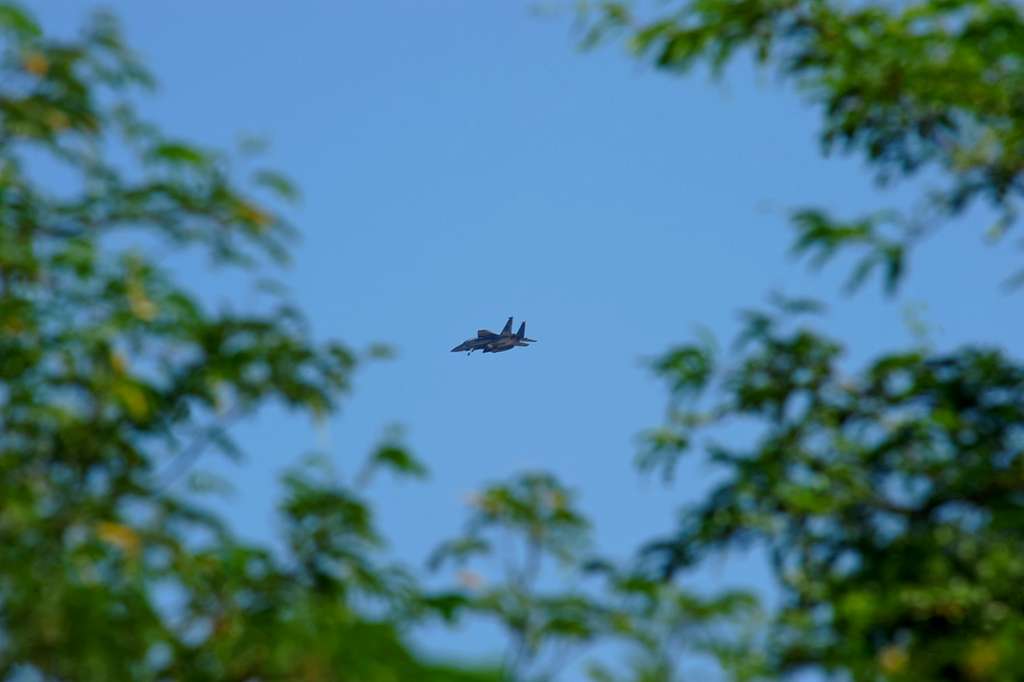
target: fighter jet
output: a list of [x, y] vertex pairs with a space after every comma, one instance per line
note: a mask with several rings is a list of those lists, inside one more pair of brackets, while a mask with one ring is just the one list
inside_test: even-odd
[[520, 328], [516, 335], [512, 335], [511, 330], [514, 318], [509, 317], [500, 335], [485, 329], [478, 330], [476, 337], [468, 340], [453, 348], [451, 352], [465, 351], [469, 354], [476, 350], [482, 350], [486, 352], [502, 352], [518, 345], [527, 345], [524, 341], [532, 342], [534, 340], [525, 338], [525, 322]]
[[489, 344], [503, 337], [510, 337], [513, 322], [513, 318], [509, 317], [500, 334], [495, 333], [485, 329], [478, 330], [475, 338], [469, 339], [452, 349], [452, 352], [467, 351], [469, 355], [476, 350], [481, 350]]

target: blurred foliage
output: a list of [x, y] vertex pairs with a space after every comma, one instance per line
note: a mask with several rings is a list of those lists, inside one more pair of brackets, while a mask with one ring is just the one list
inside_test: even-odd
[[[678, 457], [698, 447], [725, 471], [724, 480], [699, 503], [687, 509], [677, 534], [648, 544], [645, 559], [667, 577], [724, 550], [754, 546], [767, 549], [785, 600], [773, 623], [767, 657], [777, 675], [807, 666], [859, 680], [1023, 680], [1024, 586], [1024, 368], [996, 349], [969, 347], [937, 356], [920, 350], [882, 355], [861, 369], [849, 371], [843, 364], [843, 345], [797, 322], [793, 312], [750, 312], [735, 353], [724, 358], [697, 344], [670, 350], [657, 369], [671, 384], [674, 398], [668, 423], [651, 434], [642, 462], [651, 469], [670, 469]], [[733, 435], [740, 424], [757, 436], [748, 442]], [[674, 361], [678, 357], [700, 358], [687, 364]]]
[[[450, 563], [460, 566], [459, 579], [464, 588], [433, 595], [434, 602], [447, 605], [455, 613], [497, 623], [506, 635], [507, 646], [502, 665], [504, 679], [537, 682], [557, 679], [578, 661], [593, 682], [675, 682], [690, 678], [682, 673], [692, 658], [702, 656], [717, 663], [737, 680], [753, 679], [760, 670], [757, 643], [742, 635], [758, 609], [751, 595], [735, 592], [707, 599], [650, 575], [596, 556], [589, 541], [589, 524], [575, 505], [573, 493], [548, 473], [532, 472], [489, 486], [471, 498], [472, 512], [462, 535], [442, 544], [430, 559], [434, 570]], [[621, 660], [604, 661], [600, 652], [613, 649]], [[493, 583], [484, 576], [499, 575]]]
[[1014, 225], [1024, 184], [1024, 21], [1020, 4], [1005, 0], [943, 0], [840, 2], [833, 0], [677, 0], [657, 3], [583, 2], [587, 44], [624, 34], [631, 51], [669, 72], [686, 72], [703, 63], [718, 77], [739, 54], [775, 68], [784, 82], [793, 83], [822, 114], [821, 144], [826, 151], [839, 150], [862, 157], [882, 184], [919, 175], [939, 183], [908, 216], [887, 212], [855, 220], [838, 220], [815, 208], [796, 212], [797, 252], [816, 252], [826, 257], [842, 246], [864, 251], [850, 282], [857, 286], [876, 270], [891, 291], [902, 277], [907, 248], [977, 203], [995, 210], [999, 216], [986, 235], [999, 239]]
[[[317, 418], [333, 411], [348, 386], [356, 356], [342, 344], [314, 342], [300, 313], [275, 293], [261, 312], [217, 311], [174, 277], [167, 257], [202, 254], [260, 280], [268, 264], [283, 260], [292, 229], [274, 207], [296, 194], [285, 177], [257, 168], [246, 182], [228, 158], [166, 134], [137, 116], [134, 100], [152, 85], [150, 77], [122, 43], [111, 17], [99, 14], [78, 38], [61, 42], [45, 35], [29, 15], [8, 3], [0, 5], [0, 565], [0, 679], [121, 680], [486, 680], [494, 674], [433, 665], [403, 643], [409, 615], [421, 607], [412, 579], [383, 559], [371, 509], [361, 494], [316, 467], [301, 467], [287, 475], [280, 509], [285, 550], [278, 552], [243, 542], [197, 504], [200, 493], [222, 487], [210, 476], [194, 476], [193, 495], [172, 495], [172, 485], [205, 450], [240, 455], [228, 426], [263, 406], [276, 403]], [[419, 474], [423, 469], [391, 439], [371, 456], [372, 468]]]
[[[676, 534], [648, 543], [644, 565], [667, 578], [722, 551], [753, 546], [767, 550], [785, 600], [766, 634], [764, 672], [780, 677], [806, 668], [838, 680], [1024, 680], [1024, 430], [1024, 367], [1000, 349], [972, 345], [942, 353], [920, 347], [881, 355], [860, 369], [847, 366], [844, 344], [796, 321], [816, 308], [804, 302], [777, 301], [776, 311], [748, 311], [743, 332], [728, 353], [707, 342], [682, 345], [665, 353], [653, 366], [671, 388], [669, 419], [648, 433], [638, 464], [670, 478], [681, 455], [700, 450], [719, 466], [720, 481], [702, 501], [686, 508]], [[657, 4], [585, 3], [589, 42], [624, 35], [634, 53], [666, 71], [685, 72], [705, 63], [716, 77], [740, 54], [776, 69], [783, 82], [795, 85], [822, 115], [820, 140], [826, 152], [837, 149], [862, 158], [881, 184], [916, 178], [933, 185], [910, 214], [882, 210], [854, 220], [839, 220], [817, 207], [796, 210], [794, 251], [818, 267], [841, 253], [858, 254], [847, 287], [855, 289], [876, 272], [890, 293], [906, 278], [908, 248], [955, 218], [976, 218], [975, 206], [998, 215], [986, 236], [998, 240], [1015, 226], [1024, 177], [1024, 11], [1018, 3], [995, 0], [931, 0], [843, 3], [832, 0], [684, 0]]]
[[[588, 523], [574, 507], [572, 494], [548, 473], [526, 473], [504, 484], [493, 484], [471, 498], [472, 512], [462, 535], [441, 545], [430, 559], [430, 566], [436, 570], [452, 561], [461, 567], [460, 580], [467, 589], [446, 596], [458, 600], [461, 608], [499, 623], [510, 642], [502, 665], [507, 679], [551, 680], [580, 647], [596, 638], [601, 628], [602, 609], [583, 592], [558, 580], [556, 589], [541, 589], [542, 572], [549, 564], [571, 574], [587, 546]], [[500, 562], [499, 573], [504, 578], [492, 584], [480, 573], [467, 569], [472, 560], [490, 558]]]
[[730, 679], [740, 681], [761, 679], [767, 670], [762, 652], [763, 622], [756, 600], [751, 594], [740, 591], [729, 591], [713, 597], [703, 597], [647, 572], [622, 569], [597, 559], [588, 564], [587, 571], [604, 577], [606, 582], [601, 587], [610, 614], [609, 629], [616, 641], [628, 643], [621, 661], [610, 663], [595, 660], [587, 666], [593, 682], [679, 682], [702, 679]]
[[[885, 354], [857, 370], [846, 366], [843, 345], [796, 321], [821, 311], [816, 301], [776, 298], [773, 311], [749, 311], [736, 345], [724, 352], [710, 339], [669, 350], [653, 364], [670, 389], [669, 418], [648, 435], [639, 465], [670, 477], [680, 456], [705, 450], [722, 473], [710, 495], [685, 510], [677, 532], [648, 543], [638, 562], [619, 563], [597, 556], [572, 491], [547, 473], [525, 473], [479, 491], [463, 533], [438, 547], [432, 568], [458, 567], [458, 587], [425, 590], [413, 573], [390, 561], [365, 490], [380, 470], [418, 479], [427, 471], [390, 431], [356, 474], [346, 479], [319, 455], [284, 474], [277, 549], [242, 541], [201, 502], [226, 484], [193, 468], [204, 452], [241, 457], [230, 426], [272, 403], [318, 420], [337, 410], [358, 359], [345, 345], [315, 341], [304, 318], [264, 274], [286, 258], [293, 231], [281, 209], [299, 193], [284, 176], [164, 134], [136, 112], [153, 80], [121, 41], [112, 17], [99, 14], [76, 40], [53, 40], [18, 6], [0, 2], [0, 600], [0, 679], [111, 680], [552, 680], [580, 661], [594, 682], [674, 682], [721, 673], [735, 680], [775, 679], [805, 668], [846, 680], [1024, 680], [1024, 368], [998, 349], [969, 347], [942, 354], [922, 348]], [[883, 183], [929, 172], [943, 182], [911, 217], [886, 210], [852, 221], [810, 207], [795, 212], [796, 251], [818, 265], [852, 248], [862, 255], [848, 282], [853, 289], [877, 271], [890, 291], [905, 277], [908, 246], [982, 202], [999, 213], [996, 236], [1012, 227], [1024, 168], [1024, 31], [1018, 6], [985, 0], [841, 4], [827, 0], [692, 0], [657, 6], [658, 17], [641, 19], [622, 3], [601, 3], [590, 17], [593, 39], [625, 31], [634, 50], [665, 69], [686, 71], [702, 60], [718, 72], [742, 49], [777, 67], [822, 108], [824, 146], [862, 155]], [[781, 609], [765, 615], [748, 593], [701, 596], [681, 586], [678, 575], [722, 551], [749, 545], [766, 549], [783, 591]], [[441, 665], [408, 644], [410, 629], [435, 621], [496, 624], [508, 640], [503, 659], [495, 666]], [[245, 311], [219, 308], [175, 277], [172, 261], [202, 256], [252, 281], [266, 296]]]

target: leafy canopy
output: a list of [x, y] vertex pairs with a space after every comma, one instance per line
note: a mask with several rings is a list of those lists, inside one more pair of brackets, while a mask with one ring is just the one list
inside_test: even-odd
[[998, 213], [987, 234], [997, 240], [1013, 226], [1024, 185], [1024, 119], [1020, 115], [1024, 94], [1024, 20], [1018, 3], [1000, 0], [921, 0], [909, 2], [839, 2], [835, 0], [690, 0], [685, 2], [647, 3], [598, 2], [585, 4], [590, 22], [587, 43], [625, 33], [631, 51], [665, 71], [687, 72], [704, 62], [719, 76], [729, 62], [744, 53], [776, 69], [783, 81], [794, 84], [821, 113], [820, 141], [825, 151], [839, 150], [863, 158], [882, 184], [917, 177], [937, 178], [937, 185], [909, 215], [884, 210], [853, 220], [834, 219], [825, 210], [806, 208], [795, 211], [796, 251], [824, 262], [841, 249], [863, 253], [849, 281], [855, 288], [877, 269], [891, 292], [903, 277], [907, 249], [977, 204]]
[[[745, 331], [727, 353], [707, 343], [683, 344], [665, 353], [653, 366], [672, 391], [669, 420], [649, 433], [639, 464], [670, 475], [678, 457], [699, 450], [719, 465], [724, 479], [704, 500], [685, 508], [677, 534], [650, 542], [643, 558], [659, 573], [668, 577], [730, 548], [754, 545], [767, 550], [785, 599], [769, 630], [765, 650], [768, 674], [781, 677], [801, 668], [855, 680], [1014, 680], [1024, 677], [1020, 646], [1024, 632], [1024, 365], [1004, 351], [978, 344], [944, 352], [918, 347], [885, 353], [863, 367], [852, 368], [844, 358], [845, 345], [796, 320], [818, 307], [811, 302], [782, 300], [777, 310], [748, 312]], [[1024, 183], [1024, 19], [1020, 4], [995, 0], [931, 0], [844, 3], [833, 0], [688, 0], [639, 6], [610, 1], [589, 5], [590, 41], [623, 34], [632, 52], [668, 72], [687, 72], [704, 63], [721, 77], [728, 62], [745, 52], [797, 87], [821, 114], [821, 145], [861, 157], [882, 184], [916, 178], [933, 185], [910, 215], [884, 210], [851, 220], [836, 220], [823, 208], [800, 208], [793, 213], [796, 252], [819, 266], [842, 252], [861, 254], [848, 283], [854, 289], [879, 270], [889, 292], [905, 278], [908, 248], [949, 222], [976, 220], [979, 207], [998, 215], [987, 236], [997, 238], [1013, 228]]]
[[[278, 294], [253, 311], [217, 310], [180, 282], [166, 262], [174, 252], [199, 254], [256, 278], [271, 264], [283, 260], [292, 229], [275, 206], [295, 195], [286, 178], [258, 167], [246, 178], [222, 155], [165, 134], [137, 116], [133, 102], [151, 86], [151, 78], [123, 44], [111, 17], [100, 14], [75, 41], [56, 41], [46, 36], [30, 15], [9, 3], [0, 4], [0, 640], [0, 680], [31, 669], [49, 679], [88, 680], [482, 680], [494, 675], [434, 665], [409, 649], [402, 634], [419, 601], [407, 575], [385, 562], [368, 503], [354, 488], [312, 468], [289, 473], [280, 507], [286, 553], [242, 542], [190, 495], [175, 494], [172, 484], [205, 449], [240, 455], [228, 426], [272, 402], [318, 418], [338, 408], [357, 358], [343, 344], [314, 342], [300, 313]], [[415, 463], [393, 443], [383, 444], [372, 465], [415, 471]], [[208, 477], [193, 492], [211, 487]]]

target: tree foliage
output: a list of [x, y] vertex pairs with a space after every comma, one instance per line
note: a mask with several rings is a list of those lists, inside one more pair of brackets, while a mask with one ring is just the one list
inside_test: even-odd
[[[342, 344], [314, 342], [300, 313], [277, 295], [256, 311], [218, 310], [176, 279], [167, 263], [167, 253], [199, 254], [258, 278], [270, 262], [283, 260], [292, 229], [274, 206], [295, 193], [283, 176], [258, 168], [246, 182], [228, 158], [166, 134], [138, 117], [133, 101], [151, 85], [151, 78], [122, 43], [112, 18], [101, 15], [74, 41], [53, 41], [23, 10], [7, 3], [0, 6], [0, 481], [0, 680], [33, 671], [51, 680], [310, 680], [489, 679], [491, 675], [435, 666], [412, 652], [404, 642], [405, 618], [417, 598], [407, 576], [386, 562], [366, 499], [352, 487], [305, 467], [288, 474], [280, 508], [287, 554], [242, 542], [190, 495], [177, 495], [170, 484], [204, 449], [239, 454], [228, 426], [271, 402], [317, 417], [333, 411], [347, 388], [357, 356]], [[385, 444], [372, 458], [373, 465], [414, 472], [418, 465], [394, 444]]]
[[[739, 356], [728, 360], [712, 356], [706, 347], [684, 346], [670, 355], [697, 354], [711, 370], [697, 374], [663, 362], [662, 374], [674, 383], [675, 403], [664, 435], [655, 435], [644, 461], [653, 468], [671, 467], [677, 456], [700, 446], [724, 471], [726, 480], [687, 512], [676, 535], [649, 544], [646, 557], [667, 576], [728, 548], [756, 546], [767, 550], [785, 596], [771, 632], [770, 658], [778, 674], [806, 666], [847, 673], [859, 680], [1018, 679], [1024, 672], [1019, 646], [1024, 624], [1024, 450], [1024, 368], [995, 349], [971, 347], [938, 356], [921, 350], [886, 354], [854, 372], [843, 367], [843, 345], [782, 314], [752, 313]], [[758, 434], [752, 443], [730, 438], [730, 425], [741, 424]]]
[[[462, 567], [463, 590], [438, 596], [465, 613], [497, 623], [506, 635], [507, 645], [501, 669], [508, 680], [557, 680], [578, 662], [594, 682], [673, 682], [690, 678], [683, 673], [694, 658], [716, 660], [738, 680], [752, 679], [762, 664], [745, 629], [758, 612], [753, 596], [739, 591], [708, 598], [662, 580], [625, 561], [625, 565], [596, 555], [589, 539], [590, 525], [576, 506], [573, 493], [549, 474], [529, 471], [506, 482], [492, 484], [475, 496], [464, 534], [441, 545], [431, 560], [435, 569], [451, 561]], [[620, 654], [616, 660], [606, 661], [599, 654], [608, 647]], [[500, 579], [490, 584], [484, 576], [496, 574]]]
[[687, 72], [704, 62], [718, 76], [739, 54], [751, 54], [761, 64], [773, 66], [785, 82], [794, 84], [821, 113], [820, 141], [825, 151], [837, 150], [862, 157], [882, 184], [924, 175], [939, 181], [909, 216], [886, 210], [853, 220], [837, 220], [821, 209], [799, 209], [795, 215], [797, 252], [816, 251], [826, 259], [839, 246], [861, 248], [864, 253], [850, 282], [857, 285], [878, 268], [889, 291], [901, 278], [907, 249], [977, 203], [997, 211], [998, 217], [987, 233], [998, 239], [1014, 224], [1024, 183], [1024, 121], [1020, 113], [1024, 96], [1024, 21], [1019, 4], [1002, 0], [931, 0], [845, 3], [832, 0], [690, 0], [646, 6], [612, 1], [590, 4], [588, 42], [625, 33], [632, 52], [668, 72]]
[[[670, 419], [648, 434], [640, 465], [670, 475], [678, 456], [700, 450], [721, 467], [723, 481], [699, 503], [686, 508], [677, 534], [651, 542], [644, 553], [648, 564], [667, 577], [730, 548], [754, 545], [768, 552], [785, 600], [768, 631], [766, 662], [773, 677], [807, 668], [845, 680], [1014, 680], [1024, 677], [1019, 645], [1024, 633], [1024, 449], [1024, 365], [1000, 349], [975, 344], [941, 353], [918, 347], [883, 354], [861, 368], [848, 367], [844, 343], [795, 320], [815, 306], [782, 302], [781, 310], [747, 312], [745, 330], [728, 354], [708, 344], [684, 344], [665, 353], [653, 367], [671, 386]], [[632, 51], [665, 71], [686, 72], [704, 62], [720, 77], [729, 61], [744, 52], [797, 87], [821, 114], [821, 145], [860, 156], [882, 184], [924, 176], [938, 187], [925, 191], [912, 215], [885, 210], [852, 220], [836, 220], [825, 208], [796, 209], [794, 251], [819, 266], [841, 252], [861, 254], [848, 283], [854, 289], [877, 271], [890, 292], [905, 278], [908, 247], [955, 219], [976, 219], [975, 205], [999, 216], [988, 236], [1000, 236], [1014, 226], [1024, 178], [1024, 17], [1019, 4], [994, 0], [932, 0], [842, 3], [831, 0], [691, 0], [638, 8], [615, 2], [599, 3], [592, 14], [590, 40], [625, 34]]]
[[[24, 674], [57, 680], [553, 680], [580, 659], [595, 682], [671, 682], [687, 679], [695, 661], [712, 661], [732, 680], [778, 679], [805, 668], [841, 679], [1008, 681], [1024, 676], [1024, 366], [1003, 350], [977, 345], [941, 352], [914, 346], [851, 368], [843, 344], [800, 321], [822, 309], [815, 301], [776, 299], [774, 310], [746, 312], [744, 330], [728, 353], [707, 342], [672, 347], [653, 364], [671, 394], [668, 421], [648, 434], [639, 465], [670, 477], [678, 457], [700, 451], [720, 466], [720, 482], [704, 499], [686, 508], [675, 533], [649, 542], [636, 562], [611, 561], [597, 554], [571, 488], [541, 471], [488, 485], [474, 498], [463, 534], [439, 546], [433, 568], [460, 567], [459, 586], [427, 590], [414, 571], [391, 562], [365, 490], [379, 470], [420, 478], [426, 469], [390, 433], [354, 476], [332, 471], [327, 457], [314, 457], [284, 476], [279, 550], [241, 540], [202, 503], [221, 483], [198, 473], [180, 482], [203, 452], [242, 456], [230, 426], [272, 403], [317, 419], [336, 411], [360, 358], [345, 345], [314, 340], [303, 316], [263, 275], [287, 256], [294, 231], [281, 209], [298, 191], [281, 175], [165, 134], [136, 113], [153, 80], [122, 42], [112, 17], [99, 14], [76, 40], [54, 41], [18, 6], [0, 2], [0, 619], [0, 680]], [[1024, 171], [1024, 23], [1019, 6], [993, 0], [839, 3], [832, 0], [684, 0], [639, 13], [616, 1], [598, 4], [590, 37], [625, 33], [634, 52], [673, 72], [708, 63], [717, 74], [744, 49], [800, 87], [821, 112], [823, 147], [861, 155], [883, 183], [925, 175], [942, 181], [910, 216], [887, 210], [845, 221], [818, 207], [795, 210], [795, 251], [819, 265], [850, 249], [862, 256], [848, 280], [853, 289], [877, 271], [891, 291], [906, 277], [908, 247], [979, 204], [997, 212], [996, 235], [1013, 227]], [[719, 552], [757, 546], [768, 554], [783, 595], [779, 611], [764, 615], [749, 594], [698, 595], [679, 576]], [[408, 644], [410, 629], [431, 621], [497, 624], [508, 644], [495, 666], [441, 664]], [[204, 257], [263, 288], [261, 303], [242, 309], [220, 307], [182, 282], [170, 265], [178, 258]]]

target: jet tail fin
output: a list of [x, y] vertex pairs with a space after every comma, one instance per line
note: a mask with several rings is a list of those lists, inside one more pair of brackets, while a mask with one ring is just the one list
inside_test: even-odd
[[516, 334], [516, 338], [522, 340], [525, 336], [526, 325], [525, 320], [520, 326]]
[[505, 336], [510, 336], [513, 323], [513, 317], [509, 317], [505, 325], [502, 330], [501, 334]]

